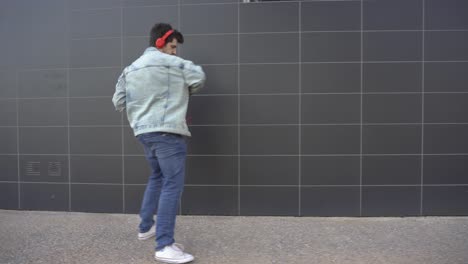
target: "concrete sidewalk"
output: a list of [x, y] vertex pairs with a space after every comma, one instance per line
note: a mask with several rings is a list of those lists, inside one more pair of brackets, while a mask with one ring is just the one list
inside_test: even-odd
[[[349, 218], [333, 217], [328, 218], [316, 217], [233, 217], [207, 216], [179, 216], [177, 221], [176, 242], [184, 244], [187, 251], [196, 257], [195, 263], [234, 264], [238, 263], [261, 264], [265, 263], [344, 264], [390, 263], [395, 264], [468, 264], [468, 217]], [[87, 264], [154, 263], [154, 240], [140, 241], [136, 239], [138, 221], [138, 215], [56, 212], [40, 212], [0, 210], [0, 264], [46, 263], [51, 264], [85, 263]]]

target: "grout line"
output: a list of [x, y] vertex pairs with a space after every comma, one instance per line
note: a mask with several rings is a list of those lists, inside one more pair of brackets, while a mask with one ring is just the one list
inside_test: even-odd
[[[76, 70], [99, 69], [118, 69], [120, 66], [98, 66], [94, 67], [73, 67], [51, 68], [37, 68], [23, 69], [19, 72], [49, 71], [58, 70]], [[269, 62], [252, 62], [250, 63], [204, 63], [199, 65], [206, 66], [226, 66], [249, 65], [280, 65], [297, 64], [299, 63], [287, 62], [277, 62], [273, 63]], [[348, 64], [353, 63], [357, 64], [362, 62], [360, 61], [303, 61], [302, 64]], [[363, 63], [377, 63], [375, 64], [384, 63], [421, 63], [421, 60], [417, 61], [407, 60], [399, 60], [395, 61], [363, 61]], [[425, 63], [468, 63], [468, 60], [425, 60]]]
[[298, 192], [298, 216], [302, 216], [302, 202], [301, 198], [302, 170], [301, 156], [302, 152], [302, 123], [302, 114], [301, 116], [302, 108], [302, 63], [301, 65], [302, 59], [302, 4], [303, 3], [299, 2], [298, 7], [298, 16], [299, 16], [298, 20], [299, 36], [298, 45], [299, 45], [298, 49], [299, 55], [298, 57], [299, 61], [298, 76], [299, 92], [298, 115], [299, 124], [298, 135], [298, 152], [299, 156], [298, 161], [298, 181], [299, 185]]
[[[467, 63], [468, 61], [466, 60], [444, 60], [446, 61], [440, 60], [429, 60], [431, 61], [426, 61], [424, 62], [433, 63]], [[365, 63], [419, 63], [422, 61], [407, 61], [401, 60], [403, 61], [362, 61]]]
[[179, 2], [177, 2], [178, 22], [178, 27], [180, 31], [182, 31], [181, 22], [181, 11], [180, 7], [181, 5], [180, 0], [176, 0]]
[[240, 139], [241, 141], [240, 134], [240, 97], [240, 42], [240, 1], [237, 4], [237, 82], [238, 80], [237, 87], [237, 116], [237, 135], [238, 139], [237, 144], [237, 159], [238, 167], [237, 165], [238, 173], [238, 182], [237, 186], [238, 200], [238, 208], [237, 213], [239, 217], [241, 214], [241, 172], [240, 149]]
[[[71, 163], [71, 152], [70, 133], [70, 101], [71, 100], [67, 99], [67, 123], [68, 121], [67, 130], [67, 134], [68, 154], [67, 152], [68, 160], [68, 172], [69, 192], [69, 201], [68, 205], [69, 207], [69, 211], [71, 211]], [[68, 94], [70, 89], [69, 86], [69, 72], [67, 69], [67, 92]]]
[[[123, 7], [103, 7], [99, 8], [80, 8], [70, 9], [70, 12], [84, 12], [89, 11], [110, 10], [119, 9], [123, 8]], [[153, 6], [128, 6], [124, 7], [125, 8], [129, 9], [131, 8], [135, 8], [142, 7], [140, 8], [151, 7], [159, 7], [176, 6], [174, 5], [155, 5]]]
[[[303, 125], [310, 126], [318, 126], [341, 125], [360, 125], [361, 123], [307, 123], [297, 124], [292, 123], [276, 124], [266, 123], [264, 124], [240, 124], [240, 126], [247, 126], [245, 127], [252, 126], [296, 126], [300, 125], [305, 126]], [[420, 125], [423, 123], [363, 123], [362, 124], [366, 126], [386, 126], [401, 125], [399, 126], [408, 125]], [[195, 126], [199, 127], [204, 126], [212, 126], [216, 127], [231, 126], [236, 126], [236, 124], [210, 124], [202, 125], [204, 124], [201, 124], [197, 125], [189, 125], [191, 126]], [[468, 123], [425, 123], [423, 124], [430, 125], [468, 125]]]
[[17, 154], [16, 152], [17, 158], [17, 174], [18, 184], [17, 188], [18, 194], [18, 209], [21, 209], [21, 183], [20, 185], [21, 179], [20, 157], [20, 153], [19, 126], [19, 99], [18, 101], [19, 93], [19, 70], [15, 68], [15, 75], [16, 101], [16, 133], [17, 139], [16, 137], [17, 150]]
[[[357, 187], [361, 186], [368, 187], [420, 187], [420, 184], [383, 184], [353, 185], [354, 184], [345, 185], [335, 184], [337, 185], [329, 184], [316, 184], [314, 185], [300, 185], [303, 187]], [[239, 185], [235, 185], [209, 184], [186, 184], [186, 186], [191, 187], [236, 187]], [[101, 183], [79, 182], [72, 182], [71, 185], [96, 185], [119, 186], [123, 185], [120, 183]], [[256, 184], [252, 185], [242, 185], [242, 187], [298, 187], [298, 185], [267, 185]], [[459, 184], [427, 184], [424, 186], [441, 187], [447, 187], [468, 186], [468, 183], [461, 183]], [[66, 185], [66, 182], [48, 182], [22, 181], [18, 183], [25, 184], [52, 184], [50, 185], [59, 184]], [[131, 186], [146, 186], [146, 183], [134, 183], [132, 184], [125, 184]], [[13, 181], [0, 181], [0, 183], [17, 183], [19, 182]]]
[[[468, 32], [468, 29], [452, 29], [430, 30], [420, 30], [416, 29], [410, 30], [405, 30], [395, 29], [393, 30], [322, 30], [300, 31], [271, 31], [249, 32], [230, 32], [208, 33], [188, 33], [183, 36], [190, 36], [199, 37], [210, 36], [249, 35], [264, 35], [287, 34], [298, 34], [303, 33], [307, 34], [328, 33], [362, 33], [391, 33], [412, 32], [416, 33], [421, 32]], [[71, 38], [72, 41], [87, 40], [119, 39], [121, 37], [114, 36], [104, 36], [100, 37], [96, 36], [97, 37], [85, 37]], [[137, 35], [130, 35], [124, 36], [122, 35], [123, 38], [147, 38], [147, 36]]]
[[[210, 66], [234, 66], [238, 64], [243, 65], [292, 65], [299, 64], [296, 62], [246, 62], [242, 63], [205, 63], [199, 65]], [[361, 61], [302, 61], [301, 64], [357, 64], [361, 63]], [[389, 63], [387, 64], [396, 63], [394, 64], [403, 63], [421, 63], [421, 61], [407, 60], [383, 61], [385, 60], [375, 61], [369, 61], [363, 60], [363, 63], [376, 64], [382, 64]], [[468, 63], [468, 60], [433, 60], [427, 61], [426, 59], [425, 63]]]
[[422, 109], [421, 113], [422, 115], [421, 120], [422, 124], [421, 129], [421, 180], [420, 185], [421, 183], [420, 192], [420, 216], [423, 216], [423, 193], [424, 187], [423, 189], [424, 179], [424, 112], [425, 106], [424, 108], [424, 104], [425, 76], [425, 62], [424, 64], [425, 58], [425, 35], [424, 31], [425, 27], [425, 0], [422, 0], [422, 30], [423, 28], [422, 35], [422, 64], [421, 62], [422, 70], [422, 81], [421, 85], [422, 93], [421, 92], [422, 106], [421, 104]]
[[[277, 126], [351, 126], [360, 125], [361, 123], [302, 123], [298, 124], [292, 123], [277, 124], [267, 123], [262, 124], [201, 124], [189, 125], [189, 127], [231, 127], [238, 126], [249, 127], [262, 126], [266, 127]], [[458, 122], [460, 123], [438, 123], [420, 122], [418, 123], [363, 123], [361, 124], [365, 126], [403, 126], [426, 125], [468, 125], [468, 123]], [[17, 126], [23, 128], [65, 128], [69, 127], [74, 128], [120, 128], [118, 127], [126, 128], [128, 125], [72, 125], [68, 126], [64, 125], [57, 126]], [[0, 126], [0, 128], [16, 128], [16, 126]]]
[[[360, 153], [353, 154], [345, 153], [339, 153], [335, 154], [272, 154], [189, 154], [186, 156], [195, 157], [239, 157], [237, 156], [246, 157], [270, 157], [279, 156], [283, 157], [310, 156], [326, 157], [341, 156], [360, 156]], [[362, 156], [421, 156], [421, 153], [381, 153], [377, 154], [373, 153], [363, 153]], [[75, 156], [82, 157], [80, 156], [97, 157], [120, 157], [122, 154], [70, 154], [70, 156]], [[29, 153], [25, 154], [19, 154], [19, 156], [67, 156], [69, 153], [57, 153], [53, 154], [45, 153]], [[425, 153], [424, 156], [468, 156], [468, 153]], [[144, 155], [140, 154], [125, 154], [124, 157], [144, 157]], [[19, 153], [0, 153], [0, 156], [17, 156]]]
[[[188, 3], [180, 4], [183, 6], [202, 6], [225, 5], [234, 5], [240, 1], [231, 1], [233, 2], [209, 3]], [[94, 8], [74, 8], [70, 9], [70, 12], [86, 11], [103, 10], [110, 10], [119, 8], [121, 7], [96, 7]], [[154, 5], [148, 4], [150, 5], [132, 6], [122, 6], [122, 8], [132, 9], [133, 8], [139, 8], [160, 7], [173, 7], [177, 5], [173, 4], [152, 4]], [[302, 2], [306, 0], [280, 0], [278, 1], [270, 2], [267, 4], [289, 3], [293, 3]], [[315, 0], [312, 2], [321, 2], [350, 1], [359, 1], [357, 0]], [[244, 3], [247, 4], [253, 5], [258, 4], [266, 4], [264, 3], [257, 2], [255, 3]], [[439, 31], [437, 30], [426, 30], [429, 31]]]
[[118, 66], [104, 66], [86, 67], [72, 67], [66, 66], [68, 67], [56, 68], [52, 68], [54, 67], [48, 68], [35, 68], [23, 69], [19, 72], [29, 72], [44, 71], [48, 71], [67, 70], [84, 70], [103, 69], [117, 69], [120, 67]]
[[[67, 99], [66, 97], [67, 103], [67, 141], [68, 151], [67, 155], [68, 161], [68, 211], [72, 211], [72, 197], [71, 181], [72, 183], [71, 174], [71, 166], [72, 168], [71, 159], [71, 154], [70, 131], [70, 53], [71, 55], [70, 45], [68, 45], [69, 49], [68, 50], [67, 62], [66, 75]], [[69, 40], [71, 37], [71, 31], [70, 18], [67, 13], [68, 5], [70, 1], [66, 1], [65, 4], [66, 8], [65, 9], [65, 17], [67, 18], [66, 31], [66, 36], [68, 44], [70, 44]]]
[[[224, 94], [197, 94], [191, 95], [197, 97], [220, 96], [276, 96], [291, 96], [298, 95], [299, 93], [248, 93], [232, 94], [226, 93]], [[69, 99], [108, 99], [110, 96], [84, 96], [80, 97], [42, 97], [8, 98], [0, 98], [0, 101], [19, 100], [36, 100]], [[360, 95], [360, 92], [317, 92], [313, 93], [307, 92], [305, 93], [300, 93], [302, 95]], [[412, 94], [421, 94], [421, 91], [417, 92], [364, 92], [361, 94], [380, 95], [389, 95]], [[468, 94], [468, 91], [434, 91], [432, 92], [422, 92], [425, 94]]]
[[[121, 127], [121, 125], [103, 125], [105, 126], [97, 125], [94, 126], [90, 125], [84, 125], [82, 126], [78, 125], [73, 125], [69, 126], [65, 125], [53, 125], [35, 126], [29, 126], [25, 125], [27, 126], [20, 126], [18, 127], [25, 128], [57, 128], [76, 127], [80, 127], [85, 128], [83, 127], [94, 128], [117, 127]], [[14, 126], [0, 126], [1, 127], [16, 127]]]
[[[317, 92], [313, 93], [307, 92], [302, 92], [301, 95], [360, 95], [360, 92]], [[297, 95], [300, 93], [241, 93], [240, 96], [282, 96], [293, 95]], [[362, 92], [362, 94], [379, 95], [388, 95], [411, 94], [421, 94], [420, 90], [419, 92]], [[425, 92], [425, 94], [467, 94], [468, 91], [455, 91], [451, 92], [447, 91], [439, 92]], [[197, 97], [204, 96], [235, 96], [238, 94], [232, 94], [227, 93], [223, 94], [204, 94], [192, 95]]]
[[107, 99], [110, 97], [108, 96], [82, 96], [78, 97], [72, 96], [64, 96], [60, 97], [52, 96], [50, 97], [25, 97], [19, 98], [17, 99], [24, 100], [28, 100], [45, 99], [49, 99], [47, 100], [56, 99], [94, 99]]
[[[126, 213], [125, 202], [125, 155], [124, 150], [125, 152], [124, 143], [124, 112], [121, 112], [121, 135], [121, 139], [122, 155], [121, 159], [122, 165], [121, 170], [122, 168], [122, 185], [123, 183], [122, 190], [122, 213]], [[121, 8], [120, 12], [121, 17], [120, 34], [120, 40], [121, 42], [120, 67], [123, 72], [123, 26], [124, 14], [123, 10], [124, 10], [123, 6], [124, 0], [122, 0], [121, 3]]]
[[120, 183], [101, 183], [97, 182], [93, 183], [87, 182], [86, 183], [82, 182], [73, 182], [69, 183], [65, 182], [50, 182], [32, 181], [23, 181], [20, 183], [33, 184], [53, 184], [72, 185], [103, 185], [118, 186], [122, 186], [122, 184]]
[[[303, 30], [295, 31], [267, 31], [261, 32], [263, 31], [257, 32], [239, 32], [240, 35], [257, 35], [278, 34], [295, 34], [306, 33], [304, 34], [313, 33], [362, 33], [360, 32], [367, 33], [384, 33], [415, 32], [423, 32], [425, 31], [415, 29], [413, 30], [400, 30], [396, 29], [394, 30], [311, 30], [307, 31], [307, 30], [301, 31]], [[219, 36], [230, 35], [234, 35], [237, 33], [227, 32], [221, 33], [191, 33], [185, 35], [190, 36]], [[454, 29], [452, 30], [425, 30], [432, 32], [467, 32], [468, 29]], [[144, 37], [142, 36], [131, 36], [134, 37]]]
[[[320, 157], [333, 156], [359, 156], [362, 154], [346, 154], [303, 154], [299, 155], [293, 154], [242, 154], [238, 156], [247, 157], [260, 157], [281, 156], [316, 156]], [[420, 156], [420, 153], [391, 153], [375, 154], [363, 153], [362, 156]], [[468, 156], [468, 153], [426, 153], [425, 156]], [[194, 156], [192, 157], [201, 156], [213, 156], [217, 157], [226, 156], [231, 156], [235, 157], [238, 154], [191, 154], [187, 156]], [[127, 155], [125, 156], [145, 156], [143, 155]]]
[[94, 40], [106, 40], [119, 39], [123, 38], [120, 36], [116, 37], [112, 36], [107, 36], [103, 37], [92, 37], [76, 38], [70, 38], [71, 41]]
[[361, 11], [360, 18], [360, 158], [359, 173], [360, 177], [359, 188], [359, 215], [362, 216], [362, 174], [363, 168], [362, 170], [363, 164], [362, 152], [363, 150], [363, 15], [364, 17], [363, 12], [364, 12], [363, 7], [363, 0], [360, 0], [360, 7]]
[[[235, 1], [223, 3], [193, 3], [183, 4], [189, 6], [195, 5], [193, 6], [202, 5], [229, 5], [237, 3], [241, 4], [241, 1], [237, 0], [239, 1]], [[304, 0], [271, 0], [275, 2], [270, 2], [266, 3], [266, 4], [272, 4], [285, 3], [289, 3], [302, 1]], [[265, 4], [265, 3], [255, 2], [251, 2], [242, 4], [246, 5]], [[266, 0], [262, 0], [264, 1]], [[331, 0], [327, 0], [329, 1]], [[343, 0], [339, 0], [341, 1]]]
[[[240, 3], [239, 1], [231, 1], [233, 2], [209, 3], [191, 3], [179, 4], [182, 6], [210, 6], [217, 5], [234, 5]], [[124, 6], [122, 4], [122, 8], [132, 9], [133, 8], [140, 8], [161, 7], [173, 7], [178, 6], [175, 4], [159, 4], [161, 5], [156, 5]], [[102, 7], [100, 8], [78, 8], [70, 9], [71, 12], [84, 11], [105, 10], [110, 10], [119, 8], [117, 7]], [[298, 2], [302, 0], [286, 1], [288, 0], [278, 0], [280, 1], [275, 1], [275, 3], [271, 3], [271, 4], [280, 3], [285, 3]], [[248, 3], [251, 4], [255, 4], [253, 3]]]

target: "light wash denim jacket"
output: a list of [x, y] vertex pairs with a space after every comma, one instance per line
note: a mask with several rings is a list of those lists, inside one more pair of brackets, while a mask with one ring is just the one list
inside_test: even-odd
[[116, 90], [112, 100], [116, 110], [121, 112], [126, 109], [127, 117], [132, 128], [135, 136], [145, 133], [159, 131], [179, 134], [191, 137], [191, 134], [186, 123], [186, 114], [190, 95], [196, 92], [203, 87], [205, 80], [205, 75], [201, 67], [194, 64], [192, 62], [173, 55], [169, 55], [162, 52], [153, 47], [148, 47], [140, 57], [129, 66], [125, 68], [120, 76], [116, 85]]

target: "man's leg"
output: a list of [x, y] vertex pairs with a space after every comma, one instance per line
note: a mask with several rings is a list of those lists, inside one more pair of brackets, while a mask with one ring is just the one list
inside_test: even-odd
[[168, 134], [160, 135], [160, 140], [156, 149], [156, 153], [163, 176], [162, 188], [157, 212], [156, 235], [156, 239], [157, 245], [156, 250], [159, 250], [175, 242], [174, 237], [175, 222], [179, 206], [179, 201], [184, 188], [185, 172], [185, 166], [187, 150], [185, 138], [184, 137]]
[[154, 216], [156, 212], [161, 191], [162, 183], [162, 175], [158, 160], [151, 148], [147, 143], [142, 142], [144, 146], [146, 158], [151, 168], [151, 173], [145, 190], [143, 199], [140, 211], [140, 215], [141, 221], [139, 227], [140, 233], [145, 233], [153, 226], [154, 222]]

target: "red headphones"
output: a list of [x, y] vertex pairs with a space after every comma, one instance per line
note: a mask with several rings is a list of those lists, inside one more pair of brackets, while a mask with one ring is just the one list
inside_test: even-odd
[[164, 47], [166, 43], [166, 40], [169, 36], [170, 35], [174, 32], [174, 30], [170, 30], [164, 34], [163, 37], [157, 39], [155, 43], [156, 45], [156, 47], [160, 49]]

